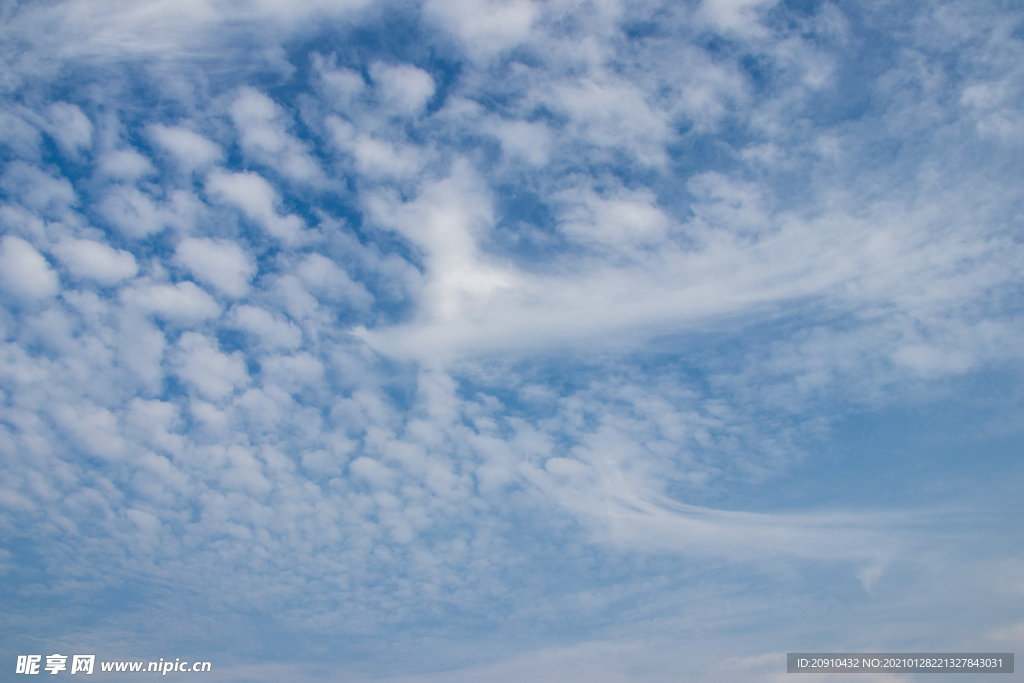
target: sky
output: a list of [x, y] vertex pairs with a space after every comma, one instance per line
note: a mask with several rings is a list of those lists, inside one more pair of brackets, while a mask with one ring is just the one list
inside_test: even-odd
[[[209, 683], [666, 682], [670, 680], [782, 682], [787, 652], [1021, 652], [1024, 648], [1024, 289], [1024, 9], [1014, 1], [636, 0], [0, 0], [0, 680], [12, 680], [17, 655], [94, 653], [98, 660], [210, 660]], [[858, 677], [858, 681], [916, 681], [924, 675]]]

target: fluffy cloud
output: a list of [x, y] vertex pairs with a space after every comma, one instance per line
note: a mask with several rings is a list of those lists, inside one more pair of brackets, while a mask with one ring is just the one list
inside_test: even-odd
[[245, 293], [256, 270], [247, 252], [236, 243], [226, 241], [200, 238], [186, 238], [178, 244], [175, 251], [175, 261], [187, 268], [199, 281], [212, 286], [230, 297], [239, 297]]
[[415, 114], [424, 108], [430, 98], [434, 94], [435, 86], [433, 79], [427, 72], [408, 64], [392, 65], [376, 62], [369, 67], [370, 76], [379, 90], [385, 107], [394, 108], [399, 114]]
[[91, 147], [94, 129], [92, 124], [78, 106], [64, 102], [55, 102], [49, 106], [47, 112], [48, 130], [66, 152], [76, 156], [83, 150], [87, 150]]
[[209, 193], [239, 208], [247, 217], [263, 226], [269, 234], [288, 244], [293, 244], [302, 240], [305, 226], [301, 218], [293, 214], [281, 216], [275, 209], [280, 200], [278, 193], [264, 178], [255, 173], [225, 173], [219, 172], [210, 176], [205, 187]]
[[5, 235], [0, 242], [0, 271], [4, 287], [8, 292], [28, 298], [39, 298], [53, 296], [59, 289], [58, 277], [44, 257], [25, 240], [11, 235]]
[[246, 305], [234, 307], [231, 312], [230, 320], [241, 329], [245, 330], [255, 335], [269, 346], [289, 349], [298, 347], [302, 340], [302, 332], [295, 324], [278, 318], [268, 311], [258, 307]]
[[150, 161], [133, 149], [123, 149], [106, 153], [101, 159], [99, 165], [100, 171], [108, 175], [125, 180], [133, 180], [151, 174], [154, 170]]
[[117, 185], [112, 187], [109, 193], [98, 206], [102, 214], [107, 219], [126, 236], [136, 238], [143, 238], [162, 230], [168, 225], [167, 215], [149, 195], [133, 187]]
[[223, 152], [217, 144], [198, 134], [182, 127], [170, 127], [159, 124], [155, 124], [152, 128], [153, 137], [159, 145], [171, 152], [182, 164], [189, 168], [195, 168], [204, 166], [221, 159]]
[[131, 307], [167, 320], [191, 323], [216, 317], [220, 312], [220, 307], [208, 293], [191, 282], [184, 281], [175, 285], [165, 284], [143, 284], [121, 291], [121, 299]]
[[529, 0], [430, 0], [425, 6], [427, 13], [444, 26], [454, 28], [454, 33], [464, 42], [472, 55], [479, 59], [485, 59], [499, 52], [513, 47], [530, 36], [534, 22], [540, 12], [537, 4]]
[[182, 335], [177, 345], [175, 362], [177, 376], [194, 386], [203, 397], [212, 400], [223, 399], [235, 389], [248, 383], [249, 378], [242, 355], [237, 351], [230, 355], [220, 352], [212, 341], [197, 333], [189, 332]]
[[133, 276], [139, 271], [134, 256], [128, 251], [114, 249], [105, 244], [91, 240], [77, 239], [66, 239], [55, 246], [53, 251], [61, 259], [72, 274], [77, 277], [91, 279], [106, 285], [115, 284]]
[[251, 88], [243, 88], [230, 108], [232, 119], [240, 134], [242, 149], [255, 160], [299, 181], [310, 181], [318, 179], [321, 174], [318, 163], [311, 157], [305, 145], [289, 134], [287, 116], [278, 105], [265, 95]]

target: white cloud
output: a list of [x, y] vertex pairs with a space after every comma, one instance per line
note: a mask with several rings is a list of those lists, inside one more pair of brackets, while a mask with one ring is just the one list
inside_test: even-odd
[[123, 289], [120, 296], [125, 303], [146, 313], [152, 314], [162, 319], [190, 324], [217, 317], [221, 310], [216, 301], [206, 292], [191, 282], [185, 281], [175, 285], [161, 284], [140, 284], [134, 287]]
[[395, 110], [398, 114], [415, 115], [422, 110], [434, 93], [435, 84], [429, 73], [409, 64], [392, 65], [376, 62], [370, 66], [369, 73], [380, 94], [386, 108]]
[[296, 267], [296, 274], [311, 291], [315, 292], [321, 297], [332, 300], [343, 300], [348, 302], [357, 309], [367, 309], [373, 302], [373, 297], [367, 290], [365, 286], [352, 280], [348, 274], [329, 259], [319, 254], [313, 253], [306, 256]]
[[26, 241], [13, 235], [5, 235], [0, 240], [0, 280], [7, 291], [13, 294], [30, 298], [40, 298], [54, 296], [59, 290], [59, 281], [57, 275], [50, 267], [45, 258]]
[[535, 21], [539, 14], [539, 7], [531, 0], [428, 0], [424, 8], [439, 24], [453, 31], [465, 44], [471, 55], [478, 59], [484, 60], [499, 52], [509, 49], [529, 38]]
[[7, 165], [0, 183], [1, 187], [24, 206], [43, 215], [54, 216], [62, 216], [67, 212], [69, 207], [77, 203], [78, 198], [70, 182], [65, 177], [55, 177], [48, 172], [20, 161], [16, 161]]
[[291, 393], [297, 393], [308, 387], [319, 385], [324, 376], [325, 370], [323, 363], [307, 353], [299, 353], [292, 356], [275, 356], [266, 358], [263, 364], [263, 373], [268, 382]]
[[356, 169], [361, 173], [374, 178], [388, 177], [403, 178], [411, 177], [423, 168], [425, 161], [423, 151], [417, 147], [380, 139], [364, 134], [357, 134], [351, 124], [333, 115], [327, 118], [325, 122], [337, 147], [352, 154], [356, 162]]
[[168, 217], [150, 196], [133, 187], [115, 185], [100, 204], [99, 208], [101, 213], [126, 236], [134, 238], [143, 238], [163, 230], [169, 223]]
[[122, 312], [116, 325], [116, 332], [112, 346], [116, 349], [119, 363], [133, 374], [143, 395], [157, 392], [164, 377], [164, 371], [161, 365], [166, 345], [166, 339], [159, 328], [140, 314], [152, 312], [145, 304], [156, 305], [173, 303], [173, 292], [170, 301], [159, 301], [161, 292], [157, 292], [155, 296], [143, 297], [143, 310], [139, 311], [130, 310], [134, 292], [128, 295], [129, 310]]
[[714, 171], [695, 176], [687, 182], [687, 189], [698, 199], [693, 205], [693, 210], [698, 221], [702, 224], [717, 230], [722, 230], [741, 235], [750, 236], [773, 231], [775, 225], [770, 210], [760, 189], [753, 183], [736, 182]]
[[160, 519], [151, 513], [140, 510], [130, 508], [126, 510], [126, 516], [139, 527], [140, 531], [146, 536], [158, 536], [161, 529]]
[[92, 279], [102, 284], [111, 285], [136, 275], [138, 268], [135, 258], [130, 252], [114, 249], [103, 243], [91, 240], [65, 239], [53, 248], [53, 253], [57, 255], [73, 275], [80, 278]]
[[26, 121], [26, 117], [20, 116], [8, 111], [0, 111], [0, 141], [22, 158], [33, 158], [38, 156], [41, 140], [38, 128]]
[[235, 242], [202, 238], [185, 238], [177, 245], [174, 258], [177, 263], [187, 268], [198, 280], [215, 288], [224, 294], [236, 298], [245, 294], [256, 271], [256, 267], [248, 253]]
[[367, 482], [376, 489], [387, 489], [392, 487], [395, 476], [393, 472], [383, 465], [373, 459], [366, 457], [361, 457], [356, 459], [349, 464], [349, 470], [353, 473]]
[[333, 54], [327, 57], [317, 53], [312, 54], [312, 68], [318, 79], [320, 88], [326, 97], [328, 106], [339, 111], [344, 111], [352, 108], [355, 103], [366, 91], [366, 85], [361, 74], [350, 69], [337, 67], [337, 57]]
[[106, 175], [125, 180], [133, 180], [152, 174], [155, 170], [149, 160], [133, 149], [123, 149], [106, 152], [99, 160], [99, 170]]
[[176, 375], [196, 388], [200, 395], [209, 400], [221, 400], [237, 389], [242, 388], [249, 383], [249, 377], [242, 354], [236, 351], [231, 354], [224, 354], [218, 350], [216, 343], [202, 335], [192, 332], [185, 332], [178, 341], [175, 357]]
[[150, 130], [157, 143], [170, 152], [188, 169], [205, 167], [222, 159], [223, 152], [219, 145], [196, 133], [182, 127], [170, 127], [155, 123]]
[[616, 148], [636, 157], [642, 164], [661, 165], [666, 162], [665, 144], [671, 137], [667, 113], [649, 105], [648, 95], [635, 84], [623, 79], [615, 78], [599, 79], [585, 78], [553, 83], [544, 99], [559, 110], [567, 114], [578, 135], [590, 143], [599, 147]]
[[909, 367], [918, 372], [925, 375], [938, 375], [951, 373], [958, 374], [963, 372], [971, 367], [973, 359], [970, 353], [960, 348], [955, 348], [945, 352], [931, 345], [925, 344], [916, 344], [900, 347], [893, 355], [894, 360]]
[[428, 263], [428, 281], [422, 292], [422, 314], [425, 319], [437, 320], [442, 324], [459, 321], [463, 316], [473, 317], [486, 314], [483, 308], [492, 296], [508, 290], [512, 284], [512, 272], [497, 263], [490, 263], [477, 246], [478, 235], [487, 229], [493, 221], [490, 200], [466, 163], [456, 164], [452, 176], [441, 181], [427, 184], [415, 200], [401, 205], [393, 196], [373, 196], [368, 202], [371, 214], [378, 223], [398, 231], [426, 252]]
[[78, 106], [65, 102], [57, 102], [50, 105], [47, 110], [47, 116], [49, 125], [48, 132], [54, 137], [65, 152], [77, 157], [82, 151], [90, 149], [92, 145], [93, 125]]
[[320, 181], [322, 174], [318, 162], [312, 157], [305, 145], [288, 132], [289, 118], [279, 105], [262, 93], [252, 88], [242, 88], [237, 98], [232, 104], [230, 110], [232, 119], [240, 134], [243, 150], [254, 159], [295, 180], [306, 182]]
[[589, 188], [577, 188], [556, 194], [554, 198], [565, 207], [562, 211], [559, 228], [582, 243], [602, 243], [621, 248], [634, 244], [638, 245], [663, 243], [667, 239], [671, 221], [657, 205], [656, 197], [649, 191], [630, 192], [621, 189], [604, 198]]
[[232, 308], [228, 319], [236, 326], [258, 336], [263, 343], [273, 348], [295, 349], [302, 344], [302, 332], [295, 324], [277, 317], [267, 310], [252, 305], [239, 305]]
[[487, 127], [499, 139], [506, 154], [514, 155], [535, 166], [542, 166], [547, 164], [553, 142], [553, 136], [549, 128], [543, 124], [518, 121], [496, 120]]
[[81, 0], [66, 0], [56, 5], [19, 7], [7, 21], [9, 35], [29, 35], [41, 53], [40, 59], [21, 64], [16, 74], [35, 69], [51, 76], [42, 57], [76, 60], [123, 60], [158, 55], [168, 58], [187, 58], [210, 54], [212, 48], [232, 34], [239, 36], [258, 33], [273, 42], [317, 17], [343, 17], [367, 5], [367, 0], [300, 0], [293, 2], [270, 0], [228, 5], [211, 0], [159, 1], [155, 3]]
[[759, 24], [758, 10], [770, 8], [778, 0], [704, 0], [702, 10], [705, 17], [718, 28], [733, 31], [744, 37], [759, 37], [764, 35], [768, 32]]
[[279, 215], [274, 207], [281, 201], [272, 185], [259, 175], [251, 172], [239, 173], [228, 173], [218, 172], [210, 175], [206, 183], [206, 189], [208, 193], [240, 208], [245, 215], [263, 226], [270, 235], [289, 245], [295, 245], [303, 240], [305, 225], [302, 219], [293, 214]]
[[120, 427], [117, 419], [108, 409], [90, 404], [87, 400], [78, 405], [58, 405], [53, 408], [54, 418], [73, 438], [72, 442], [76, 448], [81, 448], [91, 455], [106, 459], [119, 459], [128, 454], [128, 445], [120, 434]]

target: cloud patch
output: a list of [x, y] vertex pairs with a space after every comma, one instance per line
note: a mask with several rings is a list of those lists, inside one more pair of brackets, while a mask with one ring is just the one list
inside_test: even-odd
[[213, 287], [224, 295], [235, 298], [242, 296], [248, 290], [250, 281], [256, 273], [256, 268], [247, 251], [235, 242], [202, 238], [186, 238], [180, 242], [175, 249], [174, 261], [186, 268], [201, 282]]

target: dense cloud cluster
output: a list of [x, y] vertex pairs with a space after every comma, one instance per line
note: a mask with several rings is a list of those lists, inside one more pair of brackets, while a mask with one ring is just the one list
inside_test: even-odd
[[[581, 660], [630, 681], [629, 664], [660, 650], [664, 628], [733, 628], [744, 619], [747, 589], [830, 566], [870, 596], [889, 567], [906, 566], [954, 511], [927, 499], [927, 512], [801, 506], [762, 489], [827, 456], [840, 417], [949, 403], [965, 385], [995, 375], [1020, 378], [1024, 324], [1020, 307], [1024, 51], [1022, 13], [996, 2], [853, 3], [710, 0], [700, 3], [431, 0], [425, 3], [303, 2], [117, 2], [70, 0], [0, 7], [0, 290], [0, 532], [13, 548], [0, 558], [13, 599], [3, 620], [31, 642], [97, 643], [127, 654], [135, 637], [162, 648], [204, 637], [222, 652], [257, 652], [278, 638], [347, 638], [368, 676], [404, 670], [383, 661], [373, 642], [406, 642], [407, 671], [459, 666], [468, 680], [558, 676]], [[952, 412], [984, 412], [981, 439], [1019, 433], [1020, 393], [993, 383], [996, 407], [967, 400]], [[1020, 555], [1002, 555], [993, 585], [1018, 606]], [[1020, 625], [996, 613], [977, 625], [998, 642], [1020, 642]], [[512, 631], [523, 640], [467, 653], [450, 644]], [[100, 621], [59, 627], [50, 612], [69, 601]], [[252, 613], [271, 624], [250, 642], [230, 615]], [[267, 681], [284, 674], [269, 664], [235, 672]], [[158, 605], [168, 628], [142, 619], [143, 605]], [[968, 574], [976, 570], [945, 556], [934, 566]], [[564, 649], [524, 656], [550, 636]], [[750, 677], [767, 659], [733, 660]], [[423, 633], [449, 639], [442, 656]], [[703, 583], [703, 571], [721, 572], [722, 583]], [[769, 589], [750, 610], [770, 609]], [[112, 590], [142, 597], [109, 601]]]

